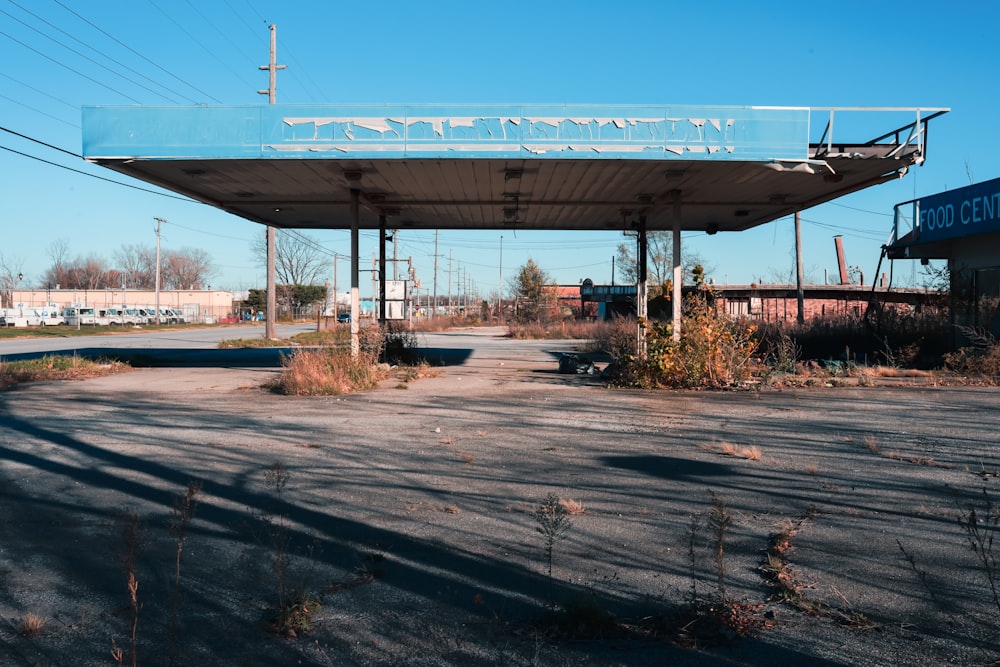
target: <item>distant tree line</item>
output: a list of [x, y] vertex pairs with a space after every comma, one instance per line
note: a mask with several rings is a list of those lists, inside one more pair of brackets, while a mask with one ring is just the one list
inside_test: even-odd
[[[96, 255], [72, 256], [68, 242], [60, 240], [52, 243], [47, 250], [51, 263], [44, 275], [40, 287], [48, 289], [110, 289], [126, 287], [130, 289], [154, 289], [156, 284], [156, 248], [133, 244], [124, 244], [114, 252], [110, 267], [105, 258]], [[161, 250], [160, 265], [160, 288], [166, 290], [205, 289], [215, 270], [210, 256], [205, 250], [198, 248], [183, 248], [179, 250]]]
[[[280, 285], [276, 286], [276, 304], [284, 310], [290, 310], [295, 313], [301, 313], [305, 310], [320, 304], [324, 304], [327, 298], [327, 288], [323, 285]], [[242, 303], [245, 309], [257, 311], [266, 311], [267, 291], [262, 289], [249, 289], [246, 300]]]

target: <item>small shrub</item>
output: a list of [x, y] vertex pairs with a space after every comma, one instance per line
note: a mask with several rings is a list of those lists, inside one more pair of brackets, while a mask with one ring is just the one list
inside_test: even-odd
[[193, 518], [197, 502], [197, 496], [201, 489], [201, 482], [190, 481], [184, 495], [175, 497], [174, 508], [171, 513], [169, 525], [170, 531], [176, 537], [175, 571], [171, 609], [169, 659], [169, 664], [173, 666], [176, 656], [176, 652], [178, 628], [178, 620], [181, 591], [181, 559], [184, 545], [187, 538], [187, 531]]
[[417, 341], [415, 333], [404, 325], [389, 323], [382, 334], [380, 359], [384, 362], [392, 365], [407, 364], [415, 364], [421, 361], [419, 354]]
[[706, 291], [688, 296], [683, 330], [679, 341], [674, 341], [672, 323], [642, 323], [646, 330], [647, 355], [644, 359], [637, 356], [618, 357], [619, 374], [616, 380], [619, 384], [653, 388], [658, 387], [681, 388], [721, 388], [742, 385], [760, 368], [755, 356], [758, 344], [754, 337], [755, 325], [732, 318], [716, 309], [710, 298], [710, 292]]
[[998, 611], [1000, 611], [1000, 593], [997, 588], [1000, 584], [1000, 563], [994, 550], [994, 538], [1000, 530], [1000, 509], [994, 503], [988, 491], [984, 487], [983, 492], [984, 505], [978, 513], [975, 507], [971, 506], [966, 509], [960, 509], [959, 522], [965, 532], [968, 544], [975, 554], [990, 588], [991, 594]]
[[139, 602], [138, 591], [139, 585], [135, 568], [138, 555], [143, 543], [143, 533], [140, 515], [134, 511], [127, 511], [119, 520], [124, 546], [121, 556], [121, 561], [125, 572], [126, 586], [128, 593], [129, 624], [128, 633], [128, 642], [129, 654], [125, 656], [124, 651], [116, 646], [112, 637], [112, 652], [115, 659], [121, 665], [127, 657], [130, 667], [137, 667], [137, 636], [139, 612], [141, 606]]
[[961, 348], [954, 352], [944, 354], [944, 362], [947, 369], [957, 373], [980, 377], [994, 384], [1000, 383], [1000, 342], [990, 332], [966, 327], [960, 327], [960, 331], [973, 344]]
[[536, 529], [543, 537], [543, 548], [547, 564], [547, 574], [549, 583], [550, 605], [555, 606], [552, 597], [552, 581], [554, 545], [563, 539], [571, 527], [572, 522], [565, 508], [556, 494], [550, 492], [541, 504], [535, 511]]
[[272, 629], [277, 633], [290, 638], [309, 632], [313, 627], [312, 616], [321, 606], [317, 599], [304, 591], [299, 591], [290, 596], [288, 602], [279, 609], [277, 615], [272, 622]]
[[713, 554], [716, 570], [717, 580], [718, 600], [723, 603], [727, 601], [726, 582], [726, 571], [724, 559], [724, 545], [727, 532], [732, 523], [732, 516], [722, 498], [713, 491], [710, 492], [712, 507], [708, 515], [708, 522], [713, 534]]

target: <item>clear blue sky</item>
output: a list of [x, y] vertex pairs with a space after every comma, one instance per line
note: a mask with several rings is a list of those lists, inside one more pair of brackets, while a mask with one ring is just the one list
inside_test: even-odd
[[[219, 0], [0, 0], [0, 126], [78, 155], [81, 147], [80, 106], [91, 104], [267, 104], [257, 91], [267, 87], [268, 24], [278, 25], [278, 61], [289, 68], [278, 75], [278, 103], [553, 103], [917, 107], [952, 107], [952, 112], [932, 122], [927, 163], [900, 180], [803, 212], [804, 265], [814, 280], [836, 274], [833, 235], [842, 234], [849, 264], [859, 266], [869, 282], [891, 226], [894, 203], [1000, 176], [993, 132], [1000, 68], [993, 32], [1000, 19], [1000, 2], [979, 0], [958, 3], [845, 1], [836, 3], [641, 0], [627, 3], [521, 0], [498, 2], [384, 0], [380, 2]], [[50, 262], [47, 250], [53, 241], [66, 240], [75, 255], [102, 255], [108, 262], [121, 244], [155, 245], [154, 216], [169, 220], [162, 230], [164, 248], [199, 247], [210, 252], [217, 268], [212, 288], [239, 289], [264, 286], [264, 271], [250, 249], [263, 227], [207, 207], [99, 180], [89, 175], [155, 189], [5, 131], [0, 134], [3, 203], [0, 215], [0, 255], [25, 273], [25, 287], [39, 284]], [[620, 233], [503, 233], [504, 283], [530, 256], [559, 283], [608, 282]], [[743, 283], [790, 274], [794, 229], [790, 218], [739, 234], [684, 234], [684, 249], [701, 255], [717, 282]], [[448, 267], [467, 273], [484, 296], [496, 293], [500, 273], [499, 232], [440, 232], [439, 293], [444, 293]], [[401, 233], [399, 256], [412, 257], [419, 277], [429, 290], [434, 272], [434, 231]], [[347, 231], [309, 232], [332, 253], [349, 253]], [[895, 284], [921, 280], [919, 265], [896, 262]], [[377, 252], [376, 232], [362, 233], [362, 258]], [[896, 118], [875, 124], [874, 133], [896, 128]], [[339, 284], [347, 285], [347, 261], [339, 261]]]

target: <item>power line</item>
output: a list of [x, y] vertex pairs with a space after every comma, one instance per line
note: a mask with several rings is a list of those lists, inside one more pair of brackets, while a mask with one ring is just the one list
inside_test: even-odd
[[0, 72], [0, 76], [1, 76], [33, 91], [51, 99], [68, 107], [75, 111], [79, 111], [79, 107], [76, 105], [50, 94], [49, 92], [33, 86], [17, 79], [4, 72]]
[[234, 70], [225, 62], [216, 55], [215, 51], [209, 48], [200, 40], [195, 37], [181, 24], [160, 7], [156, 3], [154, 0], [148, 0], [150, 4], [162, 14], [182, 32], [186, 35], [213, 59], [220, 64], [226, 69], [235, 77], [244, 83], [246, 87], [251, 89], [254, 87], [240, 73]]
[[5, 95], [0, 94], [0, 98], [5, 99], [34, 112], [48, 117], [56, 121], [70, 126], [71, 127], [79, 129], [80, 126], [59, 118], [53, 115], [33, 107], [23, 102], [16, 100]]
[[200, 203], [188, 198], [152, 190], [117, 181], [63, 165], [4, 146], [0, 144], [0, 149], [31, 159], [75, 173], [118, 185], [145, 192], [165, 197], [192, 203]]
[[[72, 48], [19, 19], [0, 9], [0, 12], [35, 32], [73, 53], [105, 70], [166, 100], [176, 104], [176, 100], [170, 98], [118, 72]], [[149, 80], [155, 85], [160, 85], [133, 69], [103, 53], [99, 50], [49, 22], [43, 18], [22, 7], [12, 0], [8, 0], [12, 4], [27, 13], [66, 36], [106, 58], [118, 66]]]
[[[70, 13], [127, 50], [148, 63], [179, 82], [189, 87], [208, 99], [217, 103], [222, 104], [221, 100], [203, 91], [192, 84], [176, 75], [137, 51], [90, 21], [64, 4], [59, 0], [52, 0], [57, 4]], [[186, 99], [190, 99], [183, 95], [180, 96]]]
[[53, 145], [12, 130], [2, 126], [0, 126], [0, 130], [51, 149], [61, 152], [76, 158], [83, 159], [81, 155], [77, 154], [65, 149]]
[[248, 242], [251, 240], [244, 237], [237, 237], [215, 233], [206, 231], [202, 229], [194, 228], [179, 224], [175, 222], [164, 220], [165, 223], [172, 226], [189, 231], [224, 239]]
[[4, 32], [0, 31], [0, 34], [14, 42], [52, 62], [72, 72], [77, 75], [113, 92], [139, 105], [140, 101], [71, 67], [36, 49]]
[[252, 60], [252, 58], [242, 50], [242, 48], [229, 37], [228, 33], [222, 30], [212, 22], [209, 18], [205, 16], [191, 0], [186, 0], [188, 5], [201, 19], [205, 24], [211, 26], [225, 40], [232, 46], [234, 50], [238, 51], [243, 58], [248, 61]]
[[830, 202], [835, 206], [847, 209], [865, 213], [887, 217], [893, 217], [893, 214], [881, 212], [872, 211], [851, 206], [836, 202]]

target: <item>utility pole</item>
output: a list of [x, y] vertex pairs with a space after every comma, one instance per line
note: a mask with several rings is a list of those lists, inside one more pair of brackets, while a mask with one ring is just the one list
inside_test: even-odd
[[259, 90], [257, 94], [268, 95], [269, 104], [276, 104], [276, 74], [278, 70], [287, 69], [287, 65], [276, 65], [276, 24], [269, 25], [270, 37], [270, 53], [269, 64], [264, 66], [260, 66], [259, 69], [269, 71], [269, 86], [267, 90]]
[[393, 281], [399, 281], [398, 274], [398, 230], [396, 229], [391, 230], [393, 245]]
[[155, 321], [158, 326], [160, 323], [160, 285], [161, 263], [161, 226], [166, 220], [159, 217], [153, 217], [156, 224], [156, 236], [157, 240], [156, 245], [155, 287], [155, 308], [156, 312]]
[[[276, 229], [268, 224], [266, 228], [267, 269], [265, 339], [276, 339], [276, 290], [275, 269]], [[269, 74], [269, 85], [267, 90], [261, 90], [257, 93], [268, 95], [269, 104], [276, 104], [276, 74], [278, 70], [286, 69], [285, 65], [276, 65], [276, 25], [272, 23], [269, 27], [270, 35], [270, 45], [269, 64], [265, 66], [260, 66], [259, 70], [267, 70]]]
[[434, 262], [433, 289], [432, 317], [436, 317], [438, 305], [437, 294], [438, 255], [438, 240], [439, 230], [435, 230]]
[[497, 319], [498, 323], [502, 323], [502, 296], [503, 274], [503, 235], [500, 235], [499, 256], [499, 269], [498, 292], [497, 315]]
[[453, 250], [449, 248], [448, 282], [448, 311], [449, 315], [453, 315], [452, 306], [452, 272]]

